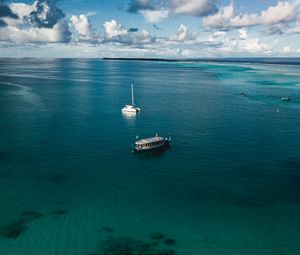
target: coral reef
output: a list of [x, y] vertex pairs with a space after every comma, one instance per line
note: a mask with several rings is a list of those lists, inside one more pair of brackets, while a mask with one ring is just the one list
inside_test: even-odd
[[20, 236], [23, 232], [27, 230], [28, 227], [27, 222], [25, 219], [21, 218], [17, 220], [4, 226], [1, 230], [1, 236], [3, 236], [7, 238], [16, 238]]
[[43, 214], [33, 210], [24, 210], [22, 213], [22, 217], [12, 222], [0, 227], [0, 236], [8, 238], [17, 238], [26, 231], [29, 227], [29, 225], [30, 221], [35, 220], [42, 217], [44, 215]]
[[155, 242], [150, 243], [139, 240], [126, 237], [121, 237], [117, 238], [110, 238], [106, 240], [103, 244], [103, 252], [99, 254], [110, 255], [174, 255], [177, 253], [173, 250], [171, 250], [159, 247], [159, 244]]
[[164, 243], [169, 246], [174, 245], [175, 244], [175, 240], [173, 239], [168, 238], [164, 240]]

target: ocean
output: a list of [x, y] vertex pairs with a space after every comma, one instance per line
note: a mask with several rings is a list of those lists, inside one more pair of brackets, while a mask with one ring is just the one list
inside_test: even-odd
[[[300, 63], [293, 59], [257, 61], [252, 59], [223, 61], [210, 60], [173, 62], [87, 59], [0, 59], [0, 254], [11, 255], [214, 255], [299, 254], [300, 246]], [[133, 154], [133, 146], [136, 136], [149, 137], [157, 134], [172, 137], [171, 148], [159, 153]], [[124, 116], [121, 112], [122, 107], [131, 101], [131, 84], [133, 82], [136, 102], [142, 111], [135, 117]], [[281, 97], [289, 97], [291, 101], [281, 101]]]

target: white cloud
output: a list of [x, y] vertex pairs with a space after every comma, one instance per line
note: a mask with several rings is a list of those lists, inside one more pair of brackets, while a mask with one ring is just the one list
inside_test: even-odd
[[13, 26], [9, 26], [0, 28], [0, 41], [4, 41], [13, 42], [18, 44], [25, 43], [47, 43], [64, 42], [68, 42], [69, 38], [65, 35], [69, 33], [68, 26], [65, 21], [61, 21], [55, 24], [53, 28], [38, 28], [30, 27], [25, 29]]
[[127, 30], [123, 28], [122, 28], [121, 24], [114, 20], [110, 20], [112, 21], [106, 21], [103, 26], [104, 26], [105, 32], [106, 39], [107, 38], [113, 38], [115, 37], [127, 35]]
[[218, 31], [211, 34], [208, 38], [205, 44], [208, 48], [210, 47], [220, 52], [227, 52], [228, 55], [230, 52], [235, 55], [240, 53], [253, 54], [253, 53], [258, 54], [263, 54], [261, 55], [270, 54], [274, 50], [272, 44], [264, 42], [260, 39], [252, 36], [249, 36], [246, 30], [240, 30], [238, 36], [230, 36], [227, 32], [223, 31]]
[[261, 39], [255, 38], [247, 38], [246, 40], [242, 40], [238, 42], [238, 50], [241, 51], [248, 52], [267, 53], [267, 54], [271, 52], [273, 49], [265, 43], [260, 40]]
[[110, 20], [112, 21], [106, 21], [103, 26], [104, 26], [105, 32], [105, 38], [104, 42], [112, 42], [131, 45], [132, 44], [147, 44], [152, 42], [155, 40], [151, 35], [149, 31], [145, 29], [138, 31], [131, 32], [123, 27], [123, 26], [116, 21], [114, 20]]
[[233, 7], [233, 3], [231, 2], [229, 5], [224, 7], [219, 10], [216, 14], [205, 17], [202, 20], [203, 26], [207, 28], [227, 28], [229, 20], [233, 17], [234, 11]]
[[215, 5], [216, 1], [214, 0], [170, 0], [170, 4], [175, 13], [180, 14], [184, 14], [196, 16], [205, 16], [209, 14], [211, 14], [217, 11], [217, 9]]
[[227, 33], [223, 31], [218, 31], [216, 32], [215, 32], [211, 35], [208, 37], [207, 41], [212, 43], [216, 43], [227, 44], [229, 40], [228, 36], [227, 38]]
[[14, 44], [31, 43], [45, 43], [66, 42], [70, 41], [70, 35], [68, 25], [63, 18], [64, 16], [63, 12], [51, 3], [38, 0], [31, 5], [23, 3], [12, 3], [8, 6], [14, 13], [18, 15], [19, 19], [5, 18], [6, 26], [0, 28], [0, 41], [13, 42]]
[[197, 35], [194, 33], [189, 33], [189, 31], [188, 27], [182, 24], [181, 24], [177, 31], [177, 32], [170, 36], [169, 40], [174, 41], [183, 42], [191, 40], [195, 40]]
[[145, 17], [145, 18], [148, 22], [155, 23], [159, 22], [170, 17], [170, 10], [166, 9], [160, 9], [158, 10], [143, 10], [139, 12]]
[[128, 12], [133, 13], [141, 13], [147, 21], [152, 23], [159, 22], [172, 16], [177, 14], [180, 15], [188, 15], [201, 17], [215, 13], [217, 10], [216, 4], [217, 0], [131, 0], [127, 9]]
[[129, 34], [130, 41], [135, 44], [146, 44], [150, 43], [154, 41], [154, 39], [151, 35], [149, 31], [145, 29], [142, 29], [141, 31], [130, 33]]
[[258, 14], [246, 14], [248, 13], [240, 14], [235, 14], [234, 12], [233, 1], [227, 6], [220, 9], [217, 13], [203, 18], [203, 26], [207, 28], [214, 28], [221, 29], [225, 30], [233, 28], [240, 28], [254, 26], [263, 25], [270, 26], [282, 23], [287, 23], [295, 20], [297, 16], [297, 12], [298, 4], [291, 2], [286, 1], [286, 2], [279, 1], [276, 6], [272, 6]]
[[92, 27], [88, 18], [86, 15], [81, 14], [81, 15], [78, 16], [72, 15], [70, 19], [72, 25], [78, 34], [78, 39], [81, 41], [95, 41], [95, 35], [93, 32]]
[[237, 30], [239, 31], [239, 39], [242, 40], [247, 40], [248, 36], [247, 31], [246, 29], [241, 29]]
[[291, 50], [289, 46], [284, 46], [282, 50], [282, 52], [287, 53], [289, 53]]
[[36, 10], [35, 6], [34, 5], [30, 5], [23, 3], [13, 3], [9, 4], [10, 9], [20, 17], [29, 16], [29, 15], [31, 12]]

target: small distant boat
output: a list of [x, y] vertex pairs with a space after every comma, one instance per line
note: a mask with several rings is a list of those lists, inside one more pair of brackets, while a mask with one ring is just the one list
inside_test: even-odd
[[290, 101], [292, 100], [288, 97], [283, 97], [279, 100], [284, 101]]
[[240, 95], [245, 97], [247, 95], [243, 92], [240, 92]]
[[133, 85], [132, 83], [131, 87], [132, 104], [130, 105], [126, 105], [122, 108], [122, 112], [126, 114], [135, 114], [139, 112], [140, 112], [140, 108], [135, 106], [134, 103], [134, 98]]
[[[135, 150], [136, 152], [143, 151], [160, 149], [165, 147], [169, 146], [169, 145], [171, 141], [171, 137], [167, 138], [164, 138], [156, 134], [154, 137], [141, 139], [139, 140], [136, 140], [135, 145]], [[136, 138], [138, 139], [138, 137]]]

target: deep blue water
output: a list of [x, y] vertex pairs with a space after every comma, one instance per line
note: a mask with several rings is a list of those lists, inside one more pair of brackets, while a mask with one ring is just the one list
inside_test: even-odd
[[[185, 62], [107, 61], [91, 59], [1, 59], [0, 64], [0, 254], [25, 255], [33, 254], [66, 255], [70, 254], [141, 255], [260, 254], [300, 254], [300, 82], [299, 65], [276, 64], [249, 62]], [[151, 136], [156, 133], [173, 136], [171, 149], [159, 154], [132, 154], [132, 147], [136, 135]], [[130, 85], [132, 81], [135, 85], [136, 104], [143, 110], [135, 119], [121, 115], [123, 105], [130, 102]], [[279, 101], [284, 95], [292, 99], [288, 102]], [[176, 242], [167, 243], [159, 233]], [[240, 92], [247, 94], [241, 97]]]

